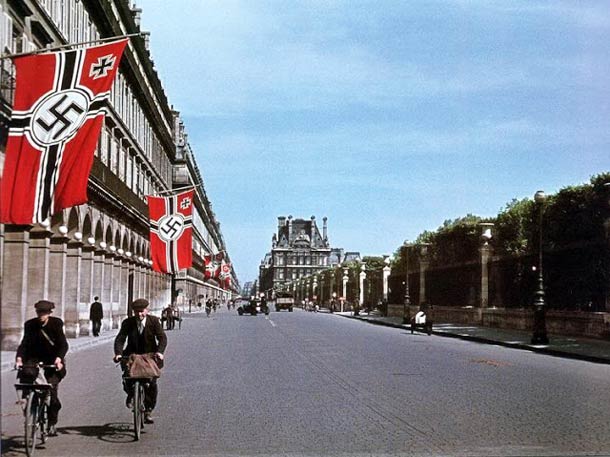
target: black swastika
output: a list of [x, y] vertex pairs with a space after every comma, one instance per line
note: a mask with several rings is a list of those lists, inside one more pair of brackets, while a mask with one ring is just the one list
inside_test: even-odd
[[42, 127], [45, 131], [50, 132], [59, 123], [64, 125], [54, 134], [53, 139], [54, 140], [61, 136], [63, 133], [72, 123], [66, 116], [70, 111], [74, 111], [79, 115], [83, 113], [85, 109], [73, 102], [68, 105], [64, 110], [60, 112], [59, 109], [68, 96], [64, 94], [59, 101], [49, 108], [48, 112], [55, 116], [54, 122], [48, 123], [39, 117], [35, 122]]
[[177, 233], [179, 233], [183, 225], [180, 220], [172, 217], [165, 222], [160, 228], [159, 230], [169, 238], [173, 238]]

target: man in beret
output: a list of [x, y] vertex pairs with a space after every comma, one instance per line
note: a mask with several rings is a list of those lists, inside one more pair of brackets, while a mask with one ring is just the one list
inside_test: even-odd
[[[37, 317], [26, 321], [24, 325], [24, 336], [17, 350], [15, 364], [17, 368], [36, 364], [41, 362], [45, 365], [55, 365], [55, 369], [51, 368], [45, 368], [44, 373], [46, 380], [52, 386], [50, 390], [50, 403], [48, 411], [49, 431], [49, 436], [56, 436], [56, 424], [58, 420], [58, 414], [61, 407], [61, 403], [58, 397], [58, 384], [66, 376], [65, 357], [68, 350], [68, 345], [63, 328], [64, 324], [62, 320], [51, 316], [52, 311], [55, 307], [54, 303], [47, 300], [40, 300], [34, 305]], [[22, 382], [34, 382], [33, 378], [28, 379], [22, 370], [20, 377]]]
[[[167, 344], [167, 337], [158, 318], [149, 314], [149, 302], [145, 299], [134, 300], [131, 306], [135, 315], [123, 321], [119, 332], [115, 339], [114, 346], [114, 361], [117, 362], [131, 354], [139, 354], [154, 353], [157, 364], [162, 369], [164, 354]], [[146, 423], [153, 423], [152, 412], [156, 405], [158, 391], [156, 378], [153, 378], [145, 389], [145, 395], [144, 404], [146, 409], [144, 419]], [[126, 407], [132, 408], [133, 404], [132, 391], [132, 384], [124, 380], [123, 386], [127, 395]]]

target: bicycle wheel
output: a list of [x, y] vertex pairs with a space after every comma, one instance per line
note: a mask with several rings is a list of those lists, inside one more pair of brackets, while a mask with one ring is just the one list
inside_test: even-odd
[[142, 417], [141, 403], [144, 399], [141, 399], [141, 393], [140, 381], [135, 380], [133, 386], [133, 412], [134, 426], [135, 440], [139, 440], [140, 437], [143, 418]]
[[141, 381], [139, 386], [140, 392], [140, 422], [141, 428], [144, 428], [145, 420], [144, 422], [145, 406], [145, 383]]
[[30, 457], [34, 454], [36, 443], [36, 431], [38, 427], [38, 398], [34, 391], [32, 391], [28, 394], [25, 412], [25, 443], [27, 456]]
[[45, 444], [48, 432], [48, 406], [46, 401], [41, 401], [41, 405], [39, 409], [39, 413], [38, 420], [39, 427], [38, 428], [40, 432], [40, 440], [41, 444]]

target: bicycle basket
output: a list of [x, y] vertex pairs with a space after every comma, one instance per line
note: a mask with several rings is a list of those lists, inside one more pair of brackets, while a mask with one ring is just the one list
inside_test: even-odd
[[153, 354], [131, 354], [127, 362], [129, 377], [138, 378], [157, 378], [161, 376], [161, 371], [156, 362]]

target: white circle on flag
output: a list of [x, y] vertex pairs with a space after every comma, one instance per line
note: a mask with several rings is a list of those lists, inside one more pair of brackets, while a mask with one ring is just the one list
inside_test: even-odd
[[166, 242], [173, 241], [179, 238], [182, 234], [184, 230], [184, 218], [181, 214], [177, 213], [176, 214], [168, 215], [162, 217], [159, 221], [159, 225], [158, 234], [161, 239]]
[[37, 102], [31, 119], [30, 128], [36, 142], [44, 146], [56, 144], [61, 142], [71, 137], [82, 125], [85, 122], [89, 107], [89, 99], [85, 93], [78, 90], [70, 89], [58, 92], [53, 92], [42, 98]]

